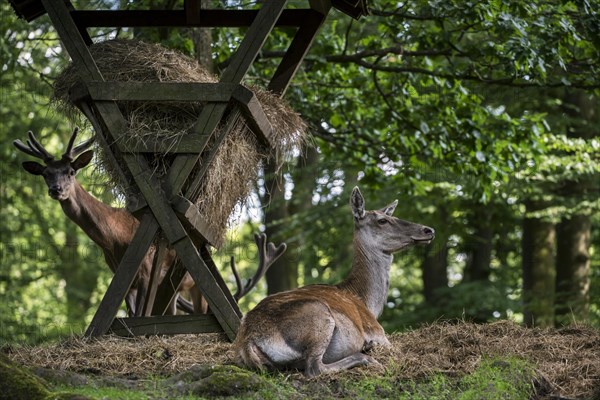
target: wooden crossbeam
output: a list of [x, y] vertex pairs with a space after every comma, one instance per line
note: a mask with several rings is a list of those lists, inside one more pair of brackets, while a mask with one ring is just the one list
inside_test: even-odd
[[274, 74], [268, 86], [269, 90], [282, 96], [285, 92], [312, 44], [313, 43], [317, 33], [324, 22], [331, 7], [330, 2], [311, 0], [311, 5], [315, 10], [307, 18], [297, 31], [286, 53]]
[[207, 83], [185, 82], [117, 82], [93, 81], [79, 87], [79, 96], [89, 97], [94, 100], [115, 101], [140, 101], [167, 102], [228, 102], [239, 85], [230, 83]]
[[[220, 81], [239, 84], [249, 69], [256, 56], [261, 49], [280, 16], [287, 2], [286, 0], [273, 0], [264, 4], [257, 14], [238, 49], [232, 58], [232, 62], [222, 75]], [[168, 177], [168, 185], [167, 189], [171, 195], [178, 194], [199, 159], [199, 153], [187, 156], [178, 156], [174, 161]], [[227, 106], [220, 104], [207, 104], [203, 109], [199, 118], [193, 130], [194, 133], [207, 134], [212, 134], [225, 113]], [[219, 146], [218, 142], [212, 146]]]
[[[262, 143], [270, 144], [272, 128], [256, 96], [240, 84], [273, 28], [287, 24], [300, 27], [268, 87], [280, 95], [284, 93], [299, 66], [331, 6], [330, 0], [310, 0], [311, 10], [284, 10], [287, 0], [269, 0], [258, 10], [247, 10], [230, 14], [218, 21], [217, 12], [232, 10], [200, 10], [189, 1], [180, 13], [152, 14], [134, 14], [123, 12], [73, 11], [69, 1], [41, 0], [84, 82], [83, 88], [76, 88], [70, 95], [90, 119], [96, 130], [105, 133], [101, 145], [120, 151], [127, 170], [144, 196], [130, 211], [141, 212], [143, 216], [134, 240], [127, 250], [88, 330], [87, 335], [102, 335], [110, 329], [126, 334], [187, 333], [193, 332], [224, 331], [231, 340], [235, 337], [240, 324], [241, 312], [212, 260], [207, 243], [218, 244], [218, 236], [205, 227], [195, 206], [187, 200], [196, 194], [207, 169], [223, 139], [244, 114]], [[224, 21], [249, 25], [246, 35], [218, 83], [165, 83], [105, 82], [86, 44], [86, 26], [119, 26], [122, 22], [129, 26], [184, 26], [181, 17], [187, 26], [226, 26]], [[150, 290], [143, 311], [145, 316], [169, 303], [187, 270], [206, 299], [214, 316], [204, 316], [201, 323], [194, 325], [197, 315], [184, 321], [181, 316], [165, 317], [137, 317], [133, 319], [113, 319], [132, 283], [140, 263], [160, 230], [176, 251], [184, 268], [173, 268], [174, 279]], [[185, 135], [173, 150], [157, 141], [128, 147], [120, 140], [128, 125], [115, 101], [149, 101], [195, 101], [206, 102], [190, 135]], [[159, 182], [140, 152], [179, 152], [170, 168], [165, 182]], [[159, 269], [159, 261], [166, 248], [165, 244], [159, 247], [153, 274], [155, 282]], [[201, 157], [203, 164], [189, 178]], [[236, 100], [235, 107], [230, 108], [232, 98]]]
[[[143, 218], [133, 241], [128, 248], [102, 301], [100, 307], [87, 331], [87, 335], [102, 335], [108, 330], [124, 297], [131, 285], [139, 267], [141, 260], [150, 247], [159, 227], [163, 230], [183, 261], [187, 269], [205, 296], [218, 321], [229, 338], [233, 340], [239, 327], [240, 313], [236, 303], [232, 303], [222, 290], [223, 286], [214, 280], [222, 280], [221, 275], [214, 276], [203, 260], [182, 226], [178, 222], [177, 217], [162, 194], [156, 190], [160, 185], [154, 181], [150, 171], [143, 158], [132, 155], [123, 154], [123, 159], [154, 213]], [[45, 7], [66, 48], [84, 81], [101, 81], [103, 78], [69, 14], [67, 3], [42, 0]], [[96, 101], [94, 105], [98, 121], [106, 127], [105, 134], [109, 136], [115, 135], [109, 139], [115, 142], [125, 129], [126, 123], [117, 105], [111, 101]], [[138, 258], [127, 255], [134, 254]], [[135, 263], [128, 264], [133, 259]]]
[[[82, 10], [71, 11], [71, 14], [77, 25], [84, 27], [205, 27], [209, 28], [224, 27], [247, 27], [253, 24], [261, 10], [237, 10], [203, 9], [199, 13], [198, 18], [189, 19], [186, 10]], [[311, 9], [289, 9], [282, 12], [280, 17], [276, 20], [275, 25], [281, 27], [297, 27], [302, 25], [307, 19], [312, 17], [316, 11]], [[272, 2], [277, 0], [268, 0]]]
[[261, 143], [269, 148], [274, 148], [273, 137], [273, 129], [256, 95], [250, 90], [240, 85], [233, 93], [233, 99], [237, 100], [243, 112], [247, 116], [247, 121]]
[[116, 313], [123, 301], [127, 292], [131, 286], [139, 268], [141, 262], [145, 256], [148, 249], [152, 243], [158, 231], [158, 224], [151, 214], [147, 213], [142, 219], [132, 241], [137, 245], [128, 247], [112, 279], [106, 292], [101, 301], [97, 311], [84, 335], [89, 336], [99, 336], [105, 334], [115, 317]]
[[115, 318], [110, 327], [110, 332], [122, 336], [144, 336], [161, 334], [162, 335], [187, 334], [216, 333], [221, 333], [222, 329], [214, 315], [176, 315], [174, 316], [158, 316], [127, 318]]
[[161, 193], [157, 195], [155, 188], [160, 187], [160, 183], [156, 179], [143, 157], [134, 157], [136, 162], [128, 162], [128, 166], [136, 181], [137, 186], [143, 194], [153, 214], [170, 243], [175, 249], [181, 261], [194, 280], [228, 337], [233, 341], [239, 327], [241, 313], [231, 295], [227, 296], [218, 282], [223, 280], [216, 270], [216, 276], [208, 267], [196, 248], [168, 202]]

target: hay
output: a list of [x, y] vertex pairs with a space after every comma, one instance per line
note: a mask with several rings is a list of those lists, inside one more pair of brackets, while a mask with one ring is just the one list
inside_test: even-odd
[[[286, 154], [299, 147], [308, 135], [306, 125], [298, 114], [292, 110], [286, 102], [272, 93], [256, 87], [252, 87], [273, 129], [273, 141], [275, 149], [264, 149], [258, 143], [255, 135], [244, 121], [239, 121], [220, 147], [206, 174], [199, 193], [191, 199], [198, 207], [206, 222], [220, 237], [224, 235], [229, 218], [235, 206], [246, 199], [257, 177], [260, 163], [273, 153]], [[90, 50], [103, 76], [107, 81], [166, 82], [198, 82], [213, 83], [219, 81], [196, 61], [174, 50], [136, 40], [120, 40], [102, 42], [92, 45]], [[122, 101], [117, 104], [128, 122], [127, 130], [122, 140], [125, 148], [151, 140], [163, 142], [169, 148], [175, 148], [179, 140], [191, 130], [205, 104], [198, 102], [170, 102], [162, 103], [147, 101]], [[76, 107], [70, 102], [69, 91], [80, 82], [75, 66], [69, 65], [57, 78], [54, 85], [54, 97], [58, 109], [74, 119], [78, 114]], [[118, 173], [119, 166], [124, 164], [120, 155], [116, 154], [116, 166], [105, 153], [106, 149], [99, 149], [98, 158], [101, 169], [105, 171], [115, 188], [127, 198], [138, 193], [131, 176], [123, 176]], [[155, 153], [144, 155], [156, 177], [163, 178], [173, 159], [173, 154]]]
[[[538, 380], [546, 384], [546, 394], [571, 398], [585, 398], [591, 396], [600, 383], [600, 331], [589, 327], [576, 326], [560, 329], [527, 329], [508, 321], [482, 325], [462, 322], [450, 323], [438, 323], [409, 332], [388, 335], [392, 346], [388, 349], [375, 347], [371, 353], [386, 369], [386, 375], [393, 376], [396, 381], [427, 379], [438, 373], [459, 377], [474, 371], [483, 359], [490, 357], [517, 357], [528, 361], [536, 367]], [[19, 363], [27, 366], [69, 370], [79, 372], [90, 371], [106, 375], [133, 375], [141, 377], [159, 374], [171, 374], [187, 370], [194, 364], [212, 365], [231, 363], [230, 345], [222, 335], [205, 335], [158, 337], [128, 339], [108, 336], [100, 339], [87, 341], [76, 338], [69, 339], [57, 344], [49, 344], [36, 347], [17, 347], [9, 349], [9, 357]], [[337, 379], [341, 376], [357, 380], [363, 377], [382, 373], [382, 368], [368, 367], [349, 370], [338, 374], [316, 378], [324, 382]], [[302, 379], [299, 374], [293, 373], [295, 379]]]

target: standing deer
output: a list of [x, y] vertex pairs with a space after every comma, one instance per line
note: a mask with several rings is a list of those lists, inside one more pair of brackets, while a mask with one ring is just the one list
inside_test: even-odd
[[377, 320], [386, 302], [389, 285], [389, 273], [394, 253], [420, 243], [429, 243], [434, 237], [434, 229], [425, 226], [401, 220], [392, 216], [397, 200], [380, 210], [365, 211], [364, 198], [356, 186], [352, 191], [350, 203], [354, 217], [353, 262], [352, 269], [347, 279], [337, 285], [312, 285], [268, 296], [244, 317], [233, 347], [238, 365], [262, 369], [273, 369], [294, 368], [302, 370], [308, 378], [324, 373], [330, 373], [360, 365], [378, 363], [375, 359], [363, 352], [376, 345], [389, 345], [383, 329]]
[[[91, 162], [94, 150], [87, 150], [93, 144], [93, 138], [74, 147], [79, 128], [75, 128], [71, 136], [64, 154], [58, 161], [42, 146], [31, 131], [28, 132], [29, 139], [26, 144], [17, 139], [13, 143], [16, 148], [25, 153], [43, 160], [45, 165], [30, 161], [23, 162], [22, 166], [30, 174], [43, 176], [48, 188], [48, 193], [51, 198], [58, 200], [66, 216], [78, 225], [103, 251], [106, 262], [114, 274], [139, 225], [139, 221], [124, 209], [111, 207], [98, 200], [86, 191], [76, 179], [77, 172]], [[149, 281], [153, 260], [156, 250], [153, 245], [144, 258], [135, 281], [125, 298], [129, 316], [140, 315], [146, 287]], [[191, 277], [187, 273], [181, 285], [180, 291], [188, 290], [192, 291], [193, 308], [196, 313], [206, 309]], [[161, 271], [163, 276], [176, 259], [175, 251], [170, 250], [163, 260]], [[171, 315], [175, 311], [173, 302], [168, 311]]]
[[[43, 176], [48, 187], [48, 193], [51, 198], [58, 200], [65, 214], [74, 222], [102, 249], [107, 263], [114, 274], [139, 225], [139, 221], [124, 209], [111, 207], [96, 199], [84, 189], [75, 177], [78, 171], [89, 164], [93, 156], [93, 150], [87, 150], [93, 144], [93, 138], [73, 147], [79, 128], [75, 128], [68, 143], [67, 148], [60, 160], [56, 160], [39, 142], [31, 131], [28, 132], [29, 139], [26, 144], [17, 139], [13, 142], [16, 148], [25, 153], [44, 160], [45, 165], [30, 161], [23, 162], [22, 166], [30, 174]], [[238, 288], [233, 298], [237, 301], [252, 289], [268, 269], [286, 250], [285, 244], [276, 247], [271, 243], [267, 244], [266, 235], [255, 235], [259, 258], [259, 266], [254, 276], [243, 287], [232, 257], [231, 264]], [[144, 258], [135, 280], [125, 299], [129, 316], [140, 316], [156, 250], [153, 245]], [[191, 291], [193, 306], [178, 296], [177, 303], [186, 312], [207, 313], [207, 306], [190, 275], [186, 274], [179, 288], [179, 292]], [[176, 260], [175, 250], [169, 250], [161, 264], [161, 281], [169, 268]], [[166, 311], [170, 314], [175, 314], [175, 302]]]

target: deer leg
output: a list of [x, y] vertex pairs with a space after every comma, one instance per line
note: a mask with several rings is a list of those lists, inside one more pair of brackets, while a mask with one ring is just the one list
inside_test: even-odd
[[136, 286], [137, 290], [137, 294], [135, 302], [135, 311], [134, 315], [137, 317], [142, 315], [146, 298], [147, 288], [147, 283], [148, 283], [146, 279], [139, 279]]
[[[326, 363], [324, 361], [325, 354], [331, 346], [337, 348], [336, 352], [346, 353], [355, 347], [351, 344], [356, 340], [361, 340], [360, 337], [353, 338], [351, 333], [347, 330], [343, 329], [346, 333], [346, 343], [340, 347], [340, 344], [332, 342], [340, 340], [339, 335], [340, 327], [337, 326], [336, 321], [333, 317], [326, 317], [326, 325], [321, 328], [322, 335], [315, 336], [307, 346], [305, 373], [306, 377], [313, 377], [323, 373], [331, 373], [357, 366], [365, 365], [373, 363], [379, 363], [372, 357], [360, 352], [361, 346], [356, 346], [357, 351], [338, 360]], [[331, 358], [330, 354], [327, 358]]]
[[125, 300], [127, 311], [128, 317], [132, 317], [135, 316], [136, 312], [136, 305], [137, 289], [131, 289], [127, 294]]
[[194, 308], [194, 314], [208, 314], [208, 304], [202, 295], [200, 291], [196, 285], [189, 289], [191, 295]]

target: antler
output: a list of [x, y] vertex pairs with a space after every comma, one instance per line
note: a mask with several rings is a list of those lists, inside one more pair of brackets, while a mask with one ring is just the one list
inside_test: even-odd
[[32, 131], [28, 131], [29, 138], [26, 146], [22, 141], [18, 140], [13, 141], [14, 146], [21, 151], [28, 154], [41, 159], [45, 162], [51, 161], [54, 157], [43, 147], [35, 137]]
[[72, 161], [81, 153], [91, 146], [94, 140], [94, 137], [78, 145], [73, 148], [74, 143], [79, 130], [79, 128], [75, 127], [73, 132], [70, 138], [65, 152], [61, 157], [66, 160]]
[[[32, 131], [28, 131], [29, 138], [25, 145], [22, 141], [18, 140], [13, 141], [14, 146], [21, 151], [33, 156], [41, 159], [45, 162], [53, 160], [54, 156], [49, 153], [39, 142], [34, 135]], [[91, 146], [94, 140], [93, 137], [90, 139], [74, 147], [73, 147], [79, 128], [76, 126], [69, 140], [66, 151], [62, 156], [62, 159], [72, 161], [81, 153]]]
[[257, 270], [253, 277], [248, 280], [245, 286], [243, 286], [234, 262], [234, 258], [231, 256], [231, 267], [233, 272], [237, 287], [236, 293], [233, 296], [236, 301], [238, 301], [252, 289], [267, 271], [272, 264], [286, 251], [287, 245], [283, 243], [276, 247], [272, 242], [267, 242], [267, 235], [263, 233], [259, 235], [255, 234], [254, 237], [258, 249], [259, 263]]

